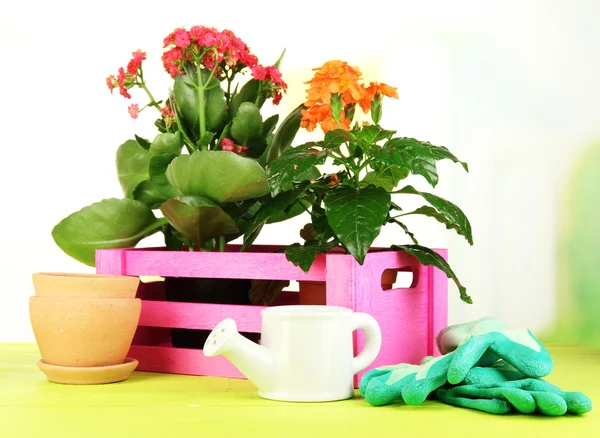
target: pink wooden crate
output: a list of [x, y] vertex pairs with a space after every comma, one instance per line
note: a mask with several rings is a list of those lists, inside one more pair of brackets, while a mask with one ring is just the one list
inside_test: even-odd
[[[382, 348], [376, 360], [369, 368], [398, 363], [418, 363], [425, 355], [439, 355], [434, 336], [447, 325], [448, 277], [435, 267], [421, 265], [416, 258], [402, 251], [374, 250], [367, 255], [361, 267], [351, 255], [336, 253], [318, 255], [309, 272], [305, 273], [288, 261], [283, 253], [276, 253], [278, 246], [256, 245], [248, 252], [240, 253], [238, 245], [230, 245], [227, 252], [201, 252], [169, 251], [163, 248], [146, 248], [98, 250], [96, 254], [96, 273], [138, 276], [161, 276], [289, 280], [326, 282], [326, 304], [347, 307], [359, 312], [369, 313], [378, 320], [382, 333]], [[240, 372], [224, 357], [206, 358], [201, 350], [175, 348], [171, 346], [168, 328], [204, 329], [210, 330], [225, 317], [232, 317], [236, 322], [240, 332], [260, 333], [262, 306], [165, 302], [162, 282], [141, 283], [138, 295], [142, 300], [142, 311], [138, 328], [129, 356], [139, 360], [138, 370], [169, 373], [243, 378]], [[383, 290], [381, 282], [384, 270], [412, 271], [413, 279], [411, 287]], [[285, 290], [276, 305], [298, 303], [298, 293]], [[354, 335], [355, 352], [361, 351], [363, 344], [363, 334], [358, 330]], [[446, 249], [436, 249], [439, 254], [447, 258]], [[357, 387], [363, 372], [354, 378]]]

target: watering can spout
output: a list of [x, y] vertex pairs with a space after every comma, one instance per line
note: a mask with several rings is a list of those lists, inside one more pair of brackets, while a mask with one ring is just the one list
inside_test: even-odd
[[238, 332], [236, 323], [233, 319], [227, 318], [219, 323], [211, 332], [206, 341], [203, 350], [205, 356], [212, 357], [221, 355], [225, 357], [252, 383], [262, 392], [267, 392], [276, 386], [276, 381], [277, 377], [276, 366], [273, 354], [265, 347], [257, 344], [244, 337]]

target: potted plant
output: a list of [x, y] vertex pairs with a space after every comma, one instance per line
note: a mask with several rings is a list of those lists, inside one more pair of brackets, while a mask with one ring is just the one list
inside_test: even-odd
[[[104, 248], [132, 248], [145, 238], [158, 232], [163, 233], [166, 249], [178, 251], [225, 251], [227, 243], [243, 235], [245, 250], [256, 239], [264, 223], [280, 221], [303, 212], [302, 202], [285, 211], [276, 208], [278, 200], [270, 195], [265, 166], [290, 146], [299, 127], [301, 105], [280, 122], [278, 114], [263, 118], [263, 105], [268, 101], [277, 106], [287, 88], [278, 68], [281, 58], [272, 66], [262, 66], [246, 44], [231, 31], [193, 25], [190, 29], [177, 28], [164, 39], [163, 66], [172, 79], [172, 86], [163, 100], [156, 100], [144, 78], [143, 62], [147, 55], [140, 50], [135, 51], [129, 63], [107, 78], [108, 88], [130, 100], [133, 87], [142, 90], [148, 101], [147, 105], [131, 104], [128, 111], [134, 119], [147, 110], [155, 110], [158, 116], [155, 122], [157, 132], [153, 139], [135, 135], [119, 146], [116, 153], [116, 172], [125, 197], [104, 199], [67, 216], [54, 227], [52, 235], [56, 243], [65, 253], [90, 266], [95, 266], [95, 251]], [[250, 304], [255, 290], [283, 288], [286, 282], [173, 278], [165, 278], [167, 300]], [[199, 333], [173, 329], [173, 343], [179, 346], [200, 348], [205, 340]], [[279, 211], [249, 233], [248, 226], [253, 223], [256, 211], [267, 206]]]
[[[300, 123], [309, 132], [320, 126], [324, 134], [323, 139], [287, 149], [277, 158], [267, 163], [268, 183], [273, 197], [280, 198], [286, 196], [289, 204], [310, 200], [310, 222], [299, 232], [305, 242], [292, 244], [285, 248], [287, 259], [307, 272], [319, 253], [341, 250], [352, 255], [361, 265], [384, 224], [397, 225], [412, 240], [411, 244], [392, 245], [389, 249], [404, 251], [414, 256], [424, 265], [434, 265], [455, 282], [463, 302], [472, 303], [471, 299], [446, 260], [435, 251], [419, 244], [416, 237], [403, 222], [403, 218], [413, 214], [432, 218], [463, 236], [469, 244], [473, 244], [471, 226], [466, 216], [458, 206], [432, 193], [417, 190], [411, 185], [400, 186], [405, 178], [411, 174], [423, 177], [433, 188], [438, 184], [437, 161], [447, 159], [460, 164], [467, 172], [469, 167], [446, 148], [415, 139], [396, 135], [396, 131], [381, 127], [383, 97], [398, 98], [397, 89], [382, 83], [372, 82], [367, 86], [362, 81], [360, 69], [340, 60], [331, 60], [318, 67], [310, 81]], [[426, 204], [412, 211], [405, 211], [391, 195], [397, 195], [423, 198]], [[269, 217], [269, 205], [264, 205], [247, 231], [258, 230]], [[371, 119], [352, 123], [359, 107]], [[336, 170], [328, 173], [322, 170], [325, 164], [333, 164]]]
[[42, 358], [37, 364], [51, 382], [71, 384], [87, 384], [110, 383], [125, 380], [138, 365], [137, 359], [126, 357], [132, 343], [141, 313], [141, 300], [135, 297], [140, 280], [134, 277], [107, 275], [38, 272], [32, 275], [35, 295], [29, 298], [29, 311], [31, 324]]

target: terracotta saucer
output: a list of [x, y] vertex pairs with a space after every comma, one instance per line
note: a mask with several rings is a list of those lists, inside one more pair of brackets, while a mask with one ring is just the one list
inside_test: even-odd
[[83, 385], [112, 383], [122, 381], [128, 378], [138, 365], [138, 360], [131, 358], [126, 358], [123, 364], [97, 367], [73, 367], [59, 366], [48, 364], [41, 360], [38, 361], [38, 366], [46, 375], [50, 382], [65, 384], [78, 384]]

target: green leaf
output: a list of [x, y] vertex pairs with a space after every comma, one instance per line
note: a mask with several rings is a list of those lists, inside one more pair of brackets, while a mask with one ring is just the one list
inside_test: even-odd
[[272, 217], [282, 214], [286, 209], [297, 201], [303, 196], [305, 191], [309, 187], [310, 183], [304, 183], [296, 189], [284, 192], [279, 194], [262, 205], [256, 214], [250, 226], [246, 230], [246, 234], [250, 234], [259, 226], [267, 222]]
[[461, 300], [469, 304], [473, 303], [472, 299], [466, 294], [466, 288], [462, 285], [449, 265], [443, 257], [429, 248], [419, 245], [393, 245], [391, 249], [404, 251], [411, 255], [415, 256], [422, 265], [432, 265], [443, 271], [448, 277], [454, 281], [459, 290]]
[[262, 134], [265, 138], [273, 133], [275, 129], [279, 119], [279, 114], [274, 114], [276, 115], [271, 116], [264, 121], [262, 129]]
[[149, 152], [140, 146], [136, 140], [128, 140], [120, 145], [116, 154], [116, 163], [118, 179], [123, 191], [124, 195], [129, 198], [133, 198], [133, 192], [140, 183], [148, 178], [148, 168], [150, 157]]
[[290, 147], [300, 127], [300, 123], [302, 116], [301, 112], [304, 108], [303, 104], [300, 105], [290, 112], [290, 113], [283, 121], [275, 133], [270, 143], [264, 153], [259, 159], [259, 162], [264, 166], [268, 164], [275, 159], [282, 155], [282, 153]]
[[396, 131], [385, 130], [377, 125], [365, 125], [359, 130], [354, 130], [353, 134], [356, 139], [368, 144], [374, 144], [384, 139], [391, 139]]
[[295, 243], [285, 248], [284, 252], [288, 261], [301, 268], [304, 272], [308, 272], [318, 254], [326, 252], [335, 246], [327, 244], [321, 245], [314, 241], [310, 241], [302, 245]]
[[133, 247], [142, 239], [158, 231], [167, 221], [163, 218], [156, 218], [150, 209], [141, 202], [127, 198], [121, 199], [109, 198], [87, 206], [63, 219], [52, 229], [52, 236], [57, 245], [69, 256], [89, 266], [95, 266], [95, 253], [97, 249]]
[[418, 245], [418, 242], [413, 233], [410, 231], [406, 225], [395, 219], [392, 219], [390, 222], [396, 223], [398, 225], [402, 228], [405, 233], [409, 236], [413, 243]]
[[405, 179], [410, 173], [409, 169], [392, 166], [380, 172], [374, 171], [368, 172], [360, 183], [360, 188], [370, 185], [381, 187], [388, 191], [392, 191], [397, 186], [401, 180]]
[[148, 140], [143, 138], [136, 135], [134, 135], [136, 142], [137, 140], [138, 145], [145, 149], [145, 150], [149, 150], [151, 144]]
[[224, 91], [221, 87], [219, 82], [216, 79], [212, 78], [209, 82], [210, 85], [204, 90], [205, 96], [205, 126], [208, 131], [215, 132], [219, 132], [226, 125], [228, 117], [227, 104], [224, 94]]
[[422, 142], [413, 138], [402, 137], [404, 138], [394, 138], [385, 143], [383, 147], [373, 146], [371, 152], [372, 156], [381, 162], [387, 165], [395, 165], [399, 167], [406, 167], [414, 174], [423, 176], [434, 188], [438, 182], [438, 177], [436, 163], [437, 160], [448, 159], [461, 164], [465, 170], [469, 170], [467, 164], [459, 161], [456, 157], [449, 152], [447, 148], [433, 145], [427, 142]]
[[226, 213], [214, 202], [209, 199], [196, 196], [186, 196], [178, 199], [174, 198], [170, 199], [161, 205], [161, 211], [170, 224], [180, 233], [188, 239], [201, 247], [205, 244], [207, 240], [221, 236], [237, 233], [239, 231], [233, 219]]
[[430, 149], [422, 146], [418, 140], [401, 138], [396, 138], [389, 141], [382, 147], [374, 146], [371, 153], [374, 158], [386, 165], [408, 168], [413, 174], [417, 174], [422, 176], [433, 186], [437, 185], [438, 179], [436, 161], [432, 154]]
[[200, 148], [204, 147], [208, 147], [215, 135], [215, 133], [209, 131], [205, 133], [205, 135], [198, 141], [198, 145]]
[[173, 90], [174, 100], [179, 111], [178, 118], [178, 123], [183, 124], [189, 134], [193, 136], [195, 140], [198, 138], [199, 128], [199, 114], [198, 91], [195, 89], [190, 87], [190, 85], [195, 84], [195, 80], [186, 74], [175, 76]]
[[354, 136], [350, 133], [342, 129], [337, 129], [326, 132], [323, 143], [323, 147], [329, 149], [333, 149], [338, 147], [342, 144], [346, 142], [350, 142], [355, 140]]
[[328, 150], [321, 150], [314, 148], [315, 143], [306, 143], [306, 144], [289, 149], [283, 153], [280, 157], [269, 163], [268, 169], [269, 181], [269, 185], [273, 194], [276, 195], [282, 191], [290, 190], [293, 186], [294, 182], [298, 176], [308, 171], [315, 165], [323, 164], [329, 152]]
[[269, 224], [280, 222], [290, 219], [304, 213], [309, 210], [312, 204], [308, 199], [301, 198], [277, 214], [270, 216], [266, 223]]
[[230, 132], [236, 143], [243, 145], [247, 145], [249, 140], [260, 136], [262, 132], [262, 116], [258, 107], [253, 103], [247, 102], [243, 102], [240, 106], [236, 115], [232, 121]]
[[320, 205], [313, 205], [311, 212], [311, 221], [314, 230], [318, 237], [318, 241], [321, 243], [327, 242], [330, 238], [335, 237], [335, 235], [329, 224], [325, 211]]
[[330, 227], [335, 233], [339, 240], [361, 265], [372, 243], [379, 234], [382, 226], [386, 220], [390, 207], [391, 197], [389, 193], [381, 188], [371, 186], [358, 190], [350, 187], [338, 186], [326, 193], [324, 199], [325, 211]]
[[239, 92], [235, 93], [232, 98], [230, 107], [231, 115], [235, 117], [241, 104], [245, 102], [255, 102], [257, 98], [259, 89], [260, 81], [255, 79], [251, 79], [243, 85]]
[[472, 230], [469, 220], [459, 207], [452, 203], [431, 193], [421, 192], [409, 185], [398, 191], [398, 193], [413, 194], [420, 195], [436, 209], [431, 209], [428, 207], [422, 207], [408, 214], [420, 214], [432, 217], [444, 224], [449, 229], [455, 229], [458, 234], [464, 236], [469, 243], [473, 246]]
[[269, 192], [266, 173], [256, 160], [239, 156], [234, 153], [226, 151], [216, 151], [196, 151], [190, 155], [182, 155], [174, 159], [169, 165], [166, 172], [167, 180], [183, 195], [199, 196], [211, 199], [219, 203], [239, 201], [263, 196]]
[[179, 251], [184, 250], [184, 244], [191, 248], [194, 244], [188, 239], [171, 226], [172, 225], [167, 224], [163, 230], [165, 245], [169, 250], [174, 250]]
[[171, 154], [180, 155], [183, 144], [181, 137], [179, 132], [175, 133], [168, 133], [158, 134], [155, 138], [150, 146], [149, 151], [151, 156], [167, 154]]
[[169, 165], [178, 155], [174, 154], [166, 154], [162, 155], [155, 155], [150, 159], [149, 168], [149, 172], [150, 182], [154, 188], [155, 191], [166, 199], [167, 199], [179, 196], [180, 194], [169, 182], [166, 175], [166, 171]]
[[133, 199], [137, 200], [143, 203], [151, 209], [157, 209], [162, 203], [168, 199], [168, 197], [163, 196], [155, 190], [153, 186], [149, 180], [145, 180], [138, 185], [134, 191], [133, 195]]

